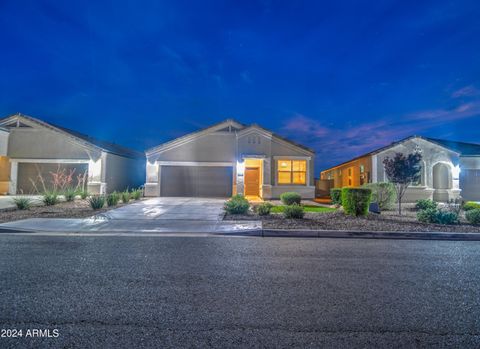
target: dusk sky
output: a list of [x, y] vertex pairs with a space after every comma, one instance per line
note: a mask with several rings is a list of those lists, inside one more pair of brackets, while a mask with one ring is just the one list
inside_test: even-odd
[[104, 1], [22, 1], [0, 0], [0, 115], [5, 116], [19, 112], [143, 151], [152, 146], [229, 118], [248, 124], [255, 123], [312, 148], [317, 152], [316, 177], [322, 169], [412, 134], [480, 143], [480, 1], [312, 1]]

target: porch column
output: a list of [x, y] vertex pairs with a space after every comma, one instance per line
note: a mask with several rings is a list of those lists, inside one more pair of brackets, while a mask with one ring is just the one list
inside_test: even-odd
[[271, 174], [271, 159], [269, 158], [264, 158], [262, 162], [263, 166], [262, 170], [263, 172], [262, 194], [262, 198], [265, 199], [270, 199], [272, 196]]
[[96, 160], [90, 159], [88, 165], [88, 176], [89, 174], [88, 183], [88, 192], [92, 194], [106, 194], [106, 183], [102, 181], [102, 174], [104, 174], [104, 167], [105, 165], [103, 160], [103, 156]]
[[18, 162], [16, 161], [11, 161], [10, 164], [10, 177], [8, 193], [11, 195], [13, 195], [17, 194], [17, 188], [18, 168]]
[[160, 166], [156, 163], [151, 163], [147, 160], [146, 169], [146, 175], [145, 192], [145, 196], [160, 196], [160, 180], [161, 170]]

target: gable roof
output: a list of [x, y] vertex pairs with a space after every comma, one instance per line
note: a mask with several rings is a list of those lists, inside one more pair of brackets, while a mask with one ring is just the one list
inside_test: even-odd
[[46, 128], [63, 134], [82, 144], [93, 147], [106, 152], [125, 157], [132, 158], [143, 158], [145, 154], [119, 145], [114, 143], [101, 140], [95, 138], [70, 129], [40, 120], [36, 118], [19, 113], [4, 118], [0, 119], [0, 123], [6, 123], [12, 119], [18, 118], [28, 121]]
[[257, 129], [264, 132], [269, 134], [281, 141], [288, 143], [296, 147], [300, 148], [313, 154], [315, 152], [309, 148], [294, 142], [283, 137], [275, 133], [256, 124], [248, 125], [239, 122], [233, 119], [227, 119], [209, 127], [193, 132], [146, 150], [147, 155], [153, 154], [160, 151], [169, 149], [174, 147], [185, 143], [210, 133], [222, 130], [230, 126], [241, 131], [238, 132], [248, 131], [246, 130], [250, 129]]
[[460, 142], [454, 141], [444, 140], [420, 136], [413, 135], [397, 141], [393, 142], [390, 144], [385, 146], [353, 158], [347, 161], [341, 163], [337, 165], [326, 169], [320, 172], [324, 172], [341, 166], [362, 158], [365, 157], [374, 155], [412, 139], [417, 138], [422, 139], [428, 142], [433, 143], [449, 150], [457, 153], [462, 156], [480, 156], [480, 144]]

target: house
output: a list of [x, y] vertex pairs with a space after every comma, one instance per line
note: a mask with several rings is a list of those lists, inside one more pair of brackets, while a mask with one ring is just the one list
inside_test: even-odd
[[63, 172], [68, 175], [72, 175], [74, 186], [80, 181], [85, 182], [85, 186], [90, 193], [95, 194], [111, 192], [115, 190], [123, 190], [128, 187], [138, 187], [143, 184], [144, 176], [144, 154], [120, 146], [115, 144], [94, 139], [86, 135], [21, 114], [15, 114], [0, 120], [0, 194], [31, 194], [52, 189], [53, 183], [52, 173]]
[[266, 199], [279, 198], [282, 193], [292, 191], [300, 193], [303, 198], [314, 198], [315, 192], [313, 170], [314, 152], [308, 148], [285, 139], [276, 134], [257, 125], [245, 125], [233, 120], [227, 120], [207, 128], [184, 136], [145, 151], [147, 156], [145, 193], [149, 196], [225, 197], [238, 194]]
[[386, 157], [392, 157], [397, 153], [405, 153], [420, 152], [422, 156], [422, 165], [421, 180], [408, 188], [404, 198], [404, 202], [414, 202], [419, 199], [427, 198], [442, 202], [446, 202], [461, 197], [465, 200], [480, 201], [480, 144], [459, 142], [416, 136], [411, 136], [328, 169], [321, 172], [321, 181], [330, 181], [331, 187], [338, 188], [348, 186], [360, 186], [366, 183], [386, 182], [387, 178], [384, 170], [383, 161]]

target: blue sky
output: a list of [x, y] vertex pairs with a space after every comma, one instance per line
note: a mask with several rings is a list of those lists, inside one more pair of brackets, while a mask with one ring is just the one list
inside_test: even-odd
[[0, 0], [0, 115], [20, 112], [141, 150], [227, 118], [233, 118], [245, 123], [256, 123], [317, 150], [316, 176], [321, 169], [412, 134], [480, 143], [480, 1], [339, 1], [335, 2], [269, 1], [61, 1], [20, 1]]

